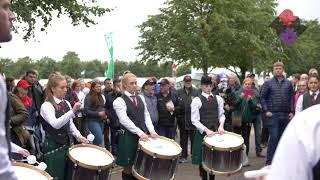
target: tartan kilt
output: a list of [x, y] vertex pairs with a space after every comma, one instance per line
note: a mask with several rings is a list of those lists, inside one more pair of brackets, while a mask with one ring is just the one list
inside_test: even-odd
[[67, 153], [70, 146], [68, 144], [62, 145], [58, 144], [53, 140], [46, 138], [45, 140], [43, 152], [44, 154], [44, 161], [47, 165], [46, 173], [47, 172], [54, 178], [58, 178], [59, 180], [63, 180], [66, 179], [67, 165]]
[[203, 141], [203, 139], [205, 135], [204, 135], [205, 133], [202, 134], [198, 131], [196, 131], [194, 135], [192, 151], [192, 164], [199, 165], [201, 165], [202, 161]]
[[139, 137], [136, 135], [132, 133], [127, 130], [120, 130], [123, 131], [119, 134], [118, 149], [117, 164], [120, 166], [125, 167], [132, 166], [134, 163], [135, 158], [137, 150]]

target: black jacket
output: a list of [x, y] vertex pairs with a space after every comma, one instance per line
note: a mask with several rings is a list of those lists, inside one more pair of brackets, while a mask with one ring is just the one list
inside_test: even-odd
[[179, 113], [177, 116], [177, 118], [179, 126], [184, 126], [186, 130], [197, 130], [191, 122], [191, 103], [194, 97], [196, 97], [199, 95], [199, 91], [195, 88], [192, 87], [189, 93], [188, 94], [185, 88], [180, 89], [177, 91], [178, 97]]
[[[158, 94], [157, 95], [157, 104], [158, 108], [159, 120], [158, 124], [162, 126], [168, 126], [172, 127], [176, 125], [176, 123], [175, 118], [179, 111], [178, 102], [178, 97], [174, 94], [170, 92], [168, 95], [169, 96], [164, 97], [161, 92]], [[166, 103], [170, 101], [171, 99], [172, 101], [175, 109], [173, 114], [171, 114], [168, 110], [167, 112]]]
[[120, 125], [119, 120], [113, 107], [113, 103], [116, 98], [121, 96], [123, 94], [119, 93], [120, 94], [115, 93], [115, 91], [113, 91], [108, 94], [107, 94], [106, 98], [106, 102], [105, 104], [107, 117], [109, 118], [110, 122], [111, 129], [112, 128], [119, 129], [120, 127]]

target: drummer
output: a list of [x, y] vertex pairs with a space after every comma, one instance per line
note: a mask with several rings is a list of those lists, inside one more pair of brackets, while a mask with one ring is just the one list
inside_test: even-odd
[[[204, 75], [201, 79], [201, 95], [193, 99], [191, 105], [191, 118], [192, 124], [199, 130], [195, 134], [193, 142], [192, 161], [193, 164], [199, 165], [199, 172], [202, 180], [206, 180], [208, 179], [208, 175], [201, 165], [202, 161], [202, 145], [203, 139], [205, 135], [212, 136], [218, 131], [220, 133], [224, 133], [224, 123], [225, 119], [224, 112], [224, 101], [220, 96], [212, 94], [212, 88], [213, 88], [212, 84], [211, 77]], [[213, 180], [215, 177], [214, 175], [210, 175], [208, 180]]]
[[73, 119], [76, 113], [80, 110], [81, 105], [82, 104], [78, 102], [74, 104], [73, 109], [68, 101], [64, 100], [67, 90], [67, 85], [66, 78], [59, 73], [54, 73], [49, 76], [46, 92], [46, 98], [45, 102], [41, 105], [40, 113], [43, 119], [42, 124], [46, 134], [44, 149], [43, 148], [44, 156], [44, 161], [47, 165], [47, 171], [51, 176], [60, 180], [65, 180], [66, 162], [66, 154], [70, 144], [69, 144], [73, 138], [70, 136], [70, 132], [80, 143], [88, 143], [88, 140], [82, 136], [73, 123]]
[[114, 108], [119, 119], [121, 126], [121, 132], [119, 136], [119, 140], [118, 155], [117, 164], [125, 168], [122, 173], [122, 180], [128, 180], [135, 179], [132, 174], [132, 167], [136, 153], [137, 149], [138, 143], [139, 138], [144, 141], [148, 140], [147, 132], [150, 132], [151, 137], [158, 137], [158, 135], [155, 131], [149, 114], [147, 109], [146, 104], [140, 97], [135, 94], [137, 85], [137, 78], [133, 73], [127, 72], [123, 77], [121, 82], [122, 84], [122, 88], [124, 91], [121, 97], [118, 97], [113, 103]]

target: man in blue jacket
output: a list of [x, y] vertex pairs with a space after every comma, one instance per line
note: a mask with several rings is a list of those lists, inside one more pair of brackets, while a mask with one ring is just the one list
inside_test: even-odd
[[284, 70], [284, 64], [281, 62], [276, 62], [273, 66], [273, 71], [274, 77], [268, 81], [266, 81], [262, 89], [261, 94], [261, 101], [265, 115], [267, 119], [266, 121], [269, 131], [270, 136], [267, 153], [267, 157], [266, 164], [270, 165], [276, 149], [279, 140], [290, 119], [293, 117], [294, 107], [293, 109], [294, 101], [294, 90], [289, 80], [285, 79], [283, 74]]

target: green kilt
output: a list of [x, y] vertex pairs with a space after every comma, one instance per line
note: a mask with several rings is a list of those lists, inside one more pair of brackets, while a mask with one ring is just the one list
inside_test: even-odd
[[134, 163], [135, 158], [137, 150], [139, 137], [136, 135], [132, 133], [127, 130], [124, 130], [119, 134], [118, 149], [117, 164], [120, 166], [125, 167], [132, 166]]
[[56, 142], [50, 139], [46, 138], [43, 153], [44, 151], [44, 161], [47, 165], [47, 167], [46, 172], [47, 172], [54, 178], [58, 178], [59, 180], [63, 180], [67, 177], [65, 172], [67, 172], [66, 168], [67, 162], [67, 153], [70, 146], [68, 144], [64, 145], [57, 144]]
[[194, 135], [192, 150], [192, 164], [201, 165], [202, 161], [202, 155], [203, 141], [204, 135], [205, 137], [204, 133], [202, 134], [201, 135], [199, 131], [196, 131]]

